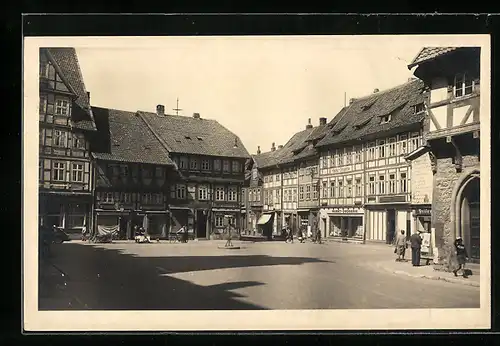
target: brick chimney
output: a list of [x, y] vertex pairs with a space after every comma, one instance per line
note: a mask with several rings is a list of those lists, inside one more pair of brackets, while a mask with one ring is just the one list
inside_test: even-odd
[[375, 88], [373, 92], [374, 93], [380, 92], [379, 91], [379, 89], [377, 88]]
[[326, 125], [327, 121], [327, 118], [323, 117], [319, 118], [319, 124], [322, 125]]
[[356, 99], [354, 98], [350, 98], [349, 101], [350, 106]]
[[156, 106], [156, 111], [157, 115], [162, 116], [166, 115], [165, 114], [165, 106], [160, 104]]
[[258, 147], [257, 152], [258, 155], [261, 154], [261, 150], [259, 145]]
[[283, 145], [278, 145], [278, 149], [282, 149], [283, 147]]
[[275, 151], [276, 150], [275, 143], [274, 141], [272, 144], [271, 151]]
[[198, 119], [200, 119], [200, 113], [193, 113], [193, 118]]
[[310, 129], [314, 127], [312, 126], [311, 122], [311, 118], [308, 119], [308, 124], [306, 125], [306, 129]]

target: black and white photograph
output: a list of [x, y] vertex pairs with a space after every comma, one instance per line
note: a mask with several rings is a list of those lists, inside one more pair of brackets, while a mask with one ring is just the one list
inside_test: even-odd
[[23, 252], [24, 328], [28, 330], [167, 330], [462, 329], [489, 328], [490, 319], [490, 44], [488, 35], [433, 35], [337, 36], [73, 37], [31, 37], [24, 40], [23, 160], [24, 164]]

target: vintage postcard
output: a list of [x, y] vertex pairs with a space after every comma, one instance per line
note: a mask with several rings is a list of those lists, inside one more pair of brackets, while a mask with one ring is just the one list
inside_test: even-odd
[[23, 168], [23, 315], [25, 331], [392, 330], [490, 328], [490, 39], [488, 35], [390, 35], [378, 36], [33, 37], [24, 39]]

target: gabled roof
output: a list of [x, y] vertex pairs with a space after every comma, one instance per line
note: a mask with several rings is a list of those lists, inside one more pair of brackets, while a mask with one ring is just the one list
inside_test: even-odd
[[93, 107], [97, 130], [96, 140], [91, 143], [91, 150], [94, 157], [101, 160], [106, 160], [119, 162], [140, 163], [162, 165], [174, 165], [173, 161], [169, 158], [169, 152], [165, 149], [143, 121], [135, 112], [131, 112], [97, 107]]
[[239, 137], [227, 129], [215, 120], [173, 115], [165, 115], [161, 116], [154, 113], [138, 111], [139, 115], [148, 123], [151, 128], [163, 141], [171, 153], [177, 153], [216, 156], [236, 158], [249, 158], [250, 156]]
[[408, 66], [409, 69], [413, 68], [412, 67], [427, 61], [434, 59], [439, 56], [446, 54], [455, 50], [459, 48], [457, 47], [425, 47], [420, 50], [420, 51], [410, 64]]
[[[384, 132], [394, 130], [419, 123], [424, 119], [424, 113], [414, 114], [412, 106], [423, 102], [423, 89], [424, 85], [421, 80], [413, 80], [406, 83], [387, 90], [378, 92], [362, 98], [354, 99], [347, 109], [340, 112], [330, 123], [331, 129], [321, 141], [315, 146], [318, 147], [361, 139], [366, 136], [371, 136], [380, 132]], [[388, 123], [380, 124], [380, 116], [391, 114], [391, 119]], [[365, 110], [364, 106], [369, 103], [372, 103], [371, 107]]]
[[75, 101], [77, 105], [87, 117], [83, 119], [73, 119], [74, 126], [85, 130], [95, 130], [96, 128], [95, 122], [81, 71], [75, 48], [46, 48], [48, 56], [56, 66], [62, 75], [61, 78], [68, 83], [70, 87], [77, 97]]

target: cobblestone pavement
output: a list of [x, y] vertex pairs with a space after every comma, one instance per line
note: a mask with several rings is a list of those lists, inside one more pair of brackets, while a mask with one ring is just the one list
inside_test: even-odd
[[[479, 288], [468, 285], [461, 285], [440, 280], [428, 280], [412, 276], [395, 274], [392, 248], [384, 245], [372, 245], [329, 243], [320, 245], [311, 243], [286, 244], [282, 242], [257, 243], [233, 241], [240, 249], [222, 249], [225, 241], [202, 241], [185, 244], [171, 244], [167, 242], [140, 244], [128, 242], [117, 242], [109, 244], [92, 244], [75, 241], [55, 246], [51, 260], [57, 269], [51, 269], [52, 275], [42, 275], [40, 287], [45, 286], [44, 293], [40, 295], [40, 309], [130, 309], [134, 310], [201, 309], [298, 309], [443, 308], [479, 308]], [[392, 267], [387, 269], [383, 264], [390, 262]], [[405, 263], [396, 263], [404, 267], [412, 267]]]

